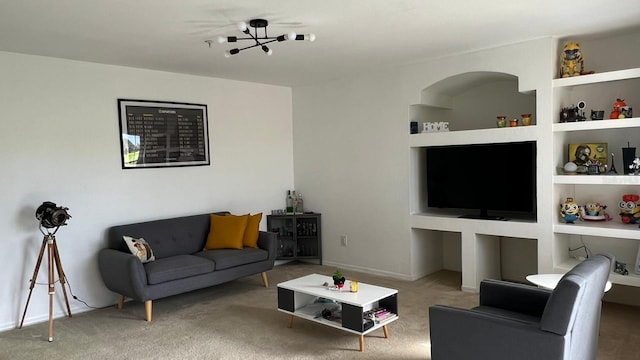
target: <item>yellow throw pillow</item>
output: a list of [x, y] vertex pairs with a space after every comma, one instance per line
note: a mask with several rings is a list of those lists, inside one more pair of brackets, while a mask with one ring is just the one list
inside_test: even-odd
[[243, 249], [243, 239], [249, 215], [235, 216], [237, 215], [229, 215], [223, 216], [212, 214], [210, 216], [210, 230], [204, 250], [229, 248], [234, 249]]
[[255, 248], [259, 247], [257, 245], [259, 234], [259, 225], [262, 217], [262, 213], [257, 213], [259, 214], [249, 215], [243, 239], [243, 245], [246, 247]]

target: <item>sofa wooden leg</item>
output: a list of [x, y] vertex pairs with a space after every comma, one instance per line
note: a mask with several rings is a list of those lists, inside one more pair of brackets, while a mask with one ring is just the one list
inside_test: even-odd
[[266, 272], [262, 272], [261, 274], [264, 286], [268, 288], [269, 286], [268, 281], [267, 274]]
[[152, 320], [152, 300], [148, 300], [144, 302], [146, 303], [145, 304], [146, 318], [147, 322], [151, 322]]
[[120, 310], [124, 308], [125, 297], [124, 295], [120, 295], [117, 305], [117, 309], [119, 309]]

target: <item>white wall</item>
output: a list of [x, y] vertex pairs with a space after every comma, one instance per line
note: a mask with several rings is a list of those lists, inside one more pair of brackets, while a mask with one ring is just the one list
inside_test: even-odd
[[[521, 91], [548, 88], [553, 74], [552, 39], [543, 39], [524, 43], [417, 63], [403, 67], [372, 73], [365, 77], [339, 80], [332, 83], [294, 88], [293, 105], [294, 122], [295, 184], [304, 194], [311, 209], [323, 213], [323, 263], [345, 269], [366, 270], [374, 273], [408, 279], [420, 277], [433, 270], [424, 260], [436, 249], [443, 251], [440, 240], [432, 242], [438, 246], [434, 248], [421, 238], [441, 235], [427, 231], [411, 231], [409, 223], [413, 164], [410, 156], [409, 137], [410, 105], [419, 104], [422, 90], [450, 76], [477, 71], [500, 72], [514, 75], [519, 78], [518, 86]], [[541, 168], [539, 176], [547, 182], [537, 192], [550, 194], [550, 172]], [[539, 227], [550, 227], [550, 215], [543, 213], [538, 218]], [[538, 92], [538, 110], [541, 102], [549, 104], [549, 91]], [[546, 159], [551, 138], [538, 141]], [[348, 247], [340, 246], [341, 234], [349, 235]], [[548, 198], [542, 200], [541, 209], [549, 209]], [[550, 132], [549, 125], [538, 126], [539, 131]], [[549, 116], [535, 111], [538, 116]], [[492, 114], [491, 123], [496, 124]]]
[[[39, 232], [34, 210], [45, 200], [67, 207], [73, 217], [56, 235], [64, 271], [75, 295], [93, 306], [102, 307], [116, 302], [116, 295], [105, 289], [97, 269], [97, 251], [105, 245], [105, 229], [111, 225], [173, 216], [224, 210], [240, 213], [266, 212], [283, 206], [285, 189], [293, 188], [292, 97], [290, 88], [104, 65], [0, 52], [0, 149], [1, 177], [0, 238], [2, 242], [0, 261], [3, 285], [0, 294], [0, 331], [18, 326], [24, 308], [43, 235]], [[117, 104], [117, 98], [125, 98], [199, 103], [208, 105], [211, 166], [153, 169], [121, 169]], [[25, 324], [45, 320], [48, 315], [47, 285], [38, 285], [34, 288]], [[60, 286], [56, 286], [55, 316], [62, 316], [64, 306]], [[43, 261], [37, 283], [46, 283], [47, 262]], [[71, 298], [72, 313], [89, 310]], [[266, 216], [260, 226], [266, 230]]]
[[[323, 263], [407, 279], [411, 271], [408, 214], [407, 172], [408, 150], [406, 143], [409, 127], [407, 103], [398, 89], [402, 86], [400, 77], [392, 73], [378, 74], [369, 78], [351, 79], [329, 84], [294, 89], [294, 165], [296, 186], [305, 196], [305, 208], [322, 213], [323, 229]], [[348, 235], [348, 247], [340, 246], [340, 235]]]

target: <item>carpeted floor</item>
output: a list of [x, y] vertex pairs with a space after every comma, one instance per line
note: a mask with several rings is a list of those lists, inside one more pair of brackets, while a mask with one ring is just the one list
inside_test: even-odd
[[[359, 353], [358, 336], [333, 328], [296, 318], [292, 329], [287, 327], [287, 315], [276, 310], [277, 298], [276, 283], [312, 273], [331, 275], [335, 268], [310, 264], [293, 263], [278, 266], [269, 273], [270, 288], [264, 288], [259, 274], [207, 289], [154, 301], [154, 320], [151, 324], [144, 321], [144, 304], [136, 302], [127, 302], [123, 311], [113, 307], [92, 311], [54, 320], [55, 340], [51, 343], [47, 342], [48, 322], [0, 333], [0, 360], [49, 359], [320, 359], [429, 359], [428, 306], [438, 303], [469, 308], [477, 304], [477, 295], [459, 291], [460, 273], [442, 271], [413, 282], [402, 281], [354, 272], [344, 272], [347, 278], [399, 290], [399, 320], [388, 325], [390, 338], [384, 339], [382, 329], [365, 336], [365, 353]], [[598, 360], [640, 359], [640, 308], [604, 303]]]

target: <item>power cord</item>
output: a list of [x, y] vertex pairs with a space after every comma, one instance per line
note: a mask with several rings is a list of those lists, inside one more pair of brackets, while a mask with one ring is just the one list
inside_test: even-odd
[[[70, 294], [73, 299], [83, 304], [87, 307], [93, 309], [103, 309], [109, 307], [111, 306], [100, 307], [97, 307], [90, 305], [86, 302], [83, 300], [77, 297], [73, 292], [69, 281], [66, 278], [66, 284], [68, 288]], [[34, 284], [39, 285], [48, 285], [48, 283], [37, 282]], [[54, 281], [54, 285], [56, 283], [60, 283], [60, 279], [58, 279]]]
[[[588, 258], [592, 256], [591, 250], [587, 247], [582, 238], [583, 237], [580, 237], [580, 241], [582, 244], [582, 246], [577, 247], [572, 249], [572, 248], [569, 247], [569, 252], [578, 251], [576, 250], [584, 249], [585, 253], [585, 258]], [[577, 258], [580, 259], [580, 257]]]
[[70, 284], [67, 278], [66, 284], [73, 299], [83, 304], [87, 307], [93, 309], [101, 309], [101, 308], [89, 305], [85, 301], [78, 298], [73, 292]]

